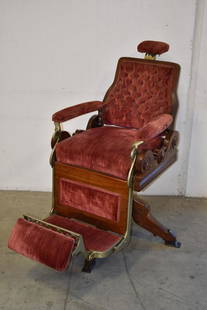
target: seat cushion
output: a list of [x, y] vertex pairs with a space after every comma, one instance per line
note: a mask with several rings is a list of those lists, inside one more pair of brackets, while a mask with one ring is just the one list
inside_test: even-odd
[[[57, 161], [65, 164], [69, 164], [93, 170], [117, 177], [126, 180], [131, 163], [130, 155], [132, 144], [141, 138], [142, 136], [141, 130], [104, 126], [105, 127], [94, 128], [90, 129], [72, 137], [59, 142], [56, 148], [56, 153]], [[161, 137], [157, 137], [148, 143], [149, 148], [153, 147], [154, 148], [159, 146], [161, 141]], [[147, 149], [147, 144], [145, 144], [144, 148]], [[145, 137], [146, 133], [144, 133]]]
[[47, 222], [61, 227], [72, 231], [78, 233], [82, 235], [86, 249], [89, 251], [93, 250], [94, 251], [104, 251], [110, 248], [114, 245], [120, 240], [121, 240], [121, 236], [111, 232], [102, 230], [96, 227], [86, 223], [84, 223], [75, 219], [72, 219], [64, 217], [57, 215], [53, 215], [44, 220]]

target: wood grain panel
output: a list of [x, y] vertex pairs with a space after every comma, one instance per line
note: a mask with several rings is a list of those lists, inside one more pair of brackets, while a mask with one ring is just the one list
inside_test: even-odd
[[[68, 217], [73, 217], [88, 223], [95, 225], [100, 228], [106, 230], [110, 230], [120, 234], [124, 234], [126, 229], [127, 218], [128, 200], [128, 187], [127, 182], [110, 176], [104, 175], [100, 173], [77, 167], [63, 164], [56, 162], [54, 168], [54, 186], [55, 196], [54, 203], [54, 210], [57, 214]], [[117, 222], [115, 222], [109, 219], [103, 218], [94, 214], [90, 214], [83, 210], [77, 209], [70, 206], [61, 205], [59, 202], [60, 180], [62, 178], [87, 184], [116, 193], [120, 196], [120, 205], [119, 207], [120, 211], [119, 218]]]

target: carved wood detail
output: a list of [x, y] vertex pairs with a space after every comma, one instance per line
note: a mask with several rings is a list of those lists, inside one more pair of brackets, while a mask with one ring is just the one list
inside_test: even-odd
[[81, 133], [85, 131], [85, 130], [78, 129], [71, 135], [73, 136]]
[[[86, 130], [87, 130], [92, 128], [101, 127], [103, 126], [103, 120], [100, 112], [98, 115], [95, 115], [91, 116], [91, 117], [88, 121], [86, 128]], [[72, 135], [74, 135], [82, 133], [84, 130], [77, 129]]]
[[53, 149], [57, 141], [59, 142], [72, 136], [66, 131], [56, 131], [52, 137], [51, 142], [51, 148]]
[[173, 130], [167, 130], [162, 134], [163, 140], [162, 145], [159, 149], [155, 149], [151, 151], [142, 151], [138, 154], [137, 163], [137, 168], [135, 177], [134, 188], [137, 192], [141, 190], [160, 174], [169, 167], [172, 163], [176, 161], [177, 157], [178, 132]]
[[148, 151], [144, 151], [138, 154], [137, 159], [136, 168], [137, 166], [137, 173], [141, 173], [143, 174], [150, 171], [156, 167], [158, 165], [153, 153], [151, 150], [146, 150]]
[[103, 119], [101, 113], [97, 114], [99, 115], [95, 115], [91, 116], [91, 117], [88, 122], [86, 129], [86, 130], [91, 128], [102, 127], [104, 123], [103, 124]]

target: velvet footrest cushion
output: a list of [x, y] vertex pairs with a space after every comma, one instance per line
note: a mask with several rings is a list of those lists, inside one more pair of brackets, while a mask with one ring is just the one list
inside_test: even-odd
[[83, 238], [85, 246], [88, 251], [104, 251], [109, 249], [118, 242], [121, 238], [122, 237], [118, 235], [109, 231], [105, 231], [94, 226], [80, 221], [75, 219], [72, 219], [64, 217], [57, 215], [53, 215], [45, 219], [46, 222], [53, 224], [72, 231], [81, 234]]
[[16, 252], [34, 260], [46, 265], [59, 271], [63, 271], [67, 269], [71, 259], [71, 255], [75, 244], [75, 240], [69, 236], [66, 236], [62, 234], [39, 225], [35, 223], [29, 222], [21, 218], [17, 222], [13, 229], [8, 242], [8, 247]]
[[57, 144], [56, 153], [57, 161], [64, 164], [68, 164], [97, 171], [126, 180], [127, 178], [131, 163], [130, 154], [133, 143], [140, 140], [146, 140], [145, 146], [141, 146], [146, 150], [160, 146], [161, 139], [160, 137], [156, 137], [170, 125], [172, 121], [172, 116], [167, 114], [162, 114], [150, 122], [140, 129], [133, 129], [109, 126], [105, 126], [103, 127], [90, 129], [72, 137], [64, 140]]

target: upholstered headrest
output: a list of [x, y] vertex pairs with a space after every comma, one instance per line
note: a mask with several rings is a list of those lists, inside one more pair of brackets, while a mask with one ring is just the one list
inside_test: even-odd
[[149, 55], [160, 55], [168, 51], [169, 49], [169, 45], [167, 43], [158, 41], [143, 41], [137, 46], [137, 50], [142, 53], [145, 53]]

